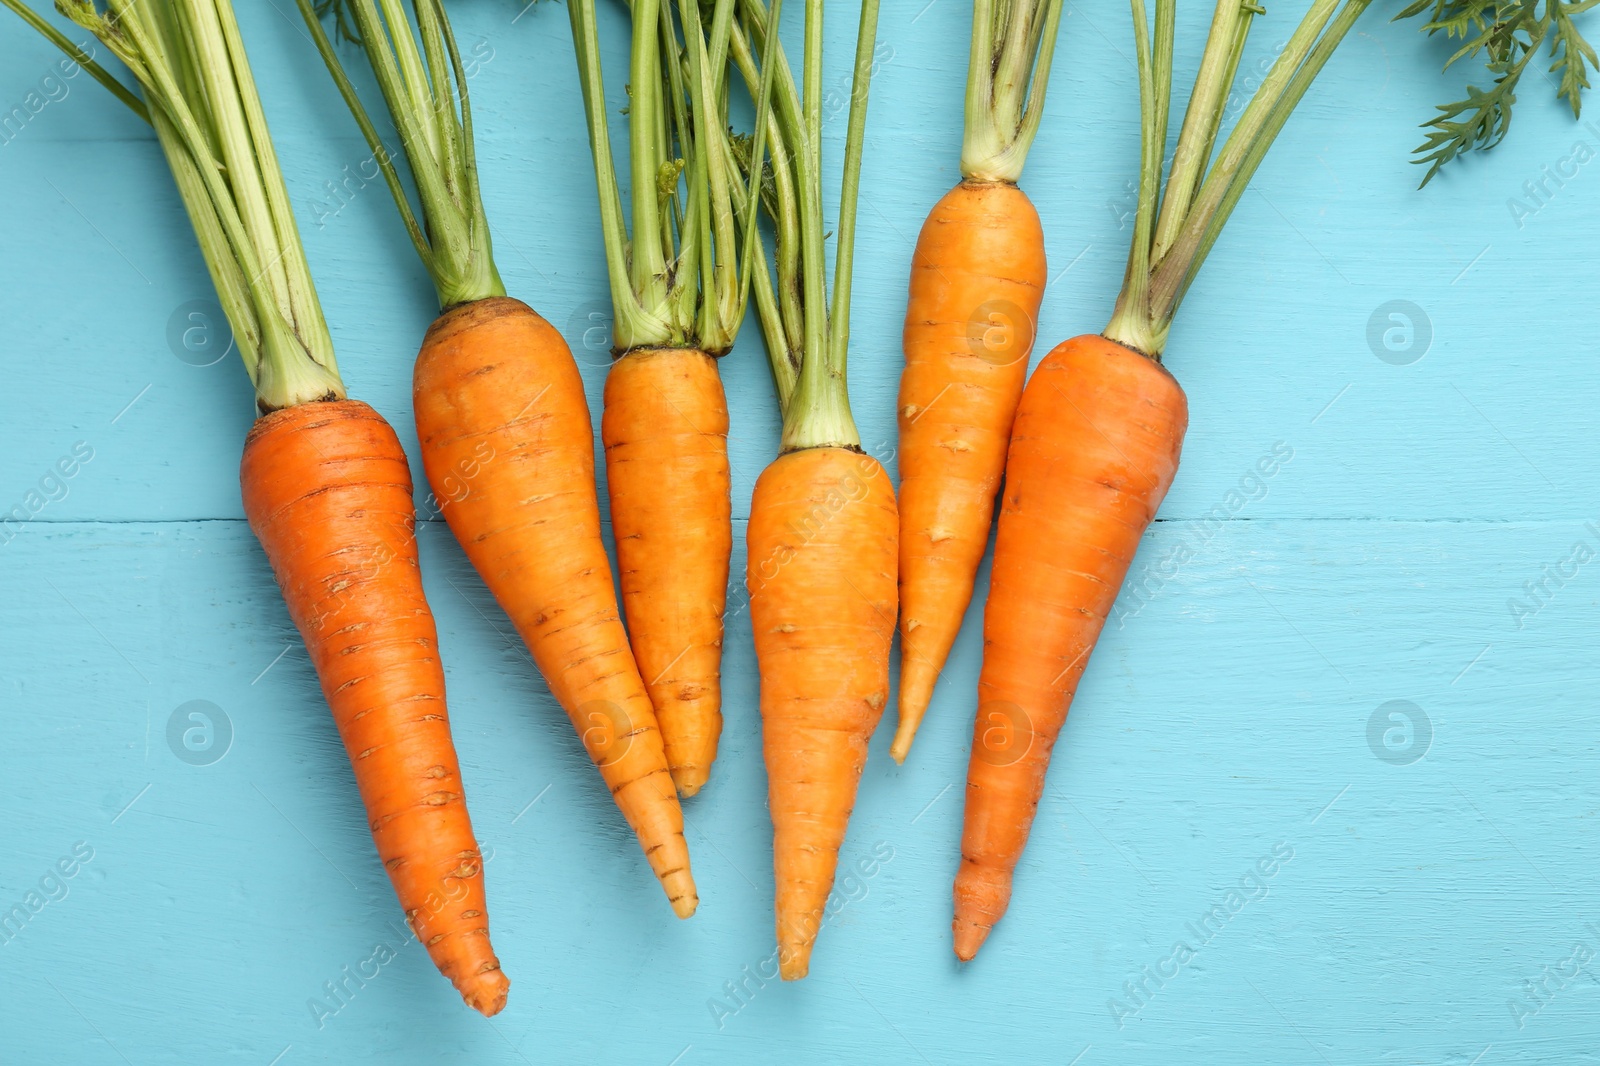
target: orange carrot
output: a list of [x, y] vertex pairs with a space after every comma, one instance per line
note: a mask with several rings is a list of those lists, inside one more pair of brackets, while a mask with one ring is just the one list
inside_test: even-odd
[[1187, 404], [1181, 387], [1157, 361], [1102, 337], [1088, 336], [1065, 341], [1043, 359], [1024, 391], [1012, 435], [991, 585], [985, 613], [984, 655], [972, 752], [969, 761], [961, 863], [955, 884], [954, 950], [961, 959], [971, 959], [1009, 903], [1013, 872], [1028, 837], [1051, 753], [1079, 680], [1145, 530], [1172, 481], [1187, 423]]
[[645, 2], [631, 5], [628, 65], [627, 183], [619, 181], [619, 157], [613, 151], [596, 0], [570, 0], [568, 10], [593, 162], [614, 317], [614, 364], [606, 382], [602, 432], [625, 615], [633, 650], [657, 713], [672, 779], [683, 797], [696, 795], [708, 781], [722, 727], [720, 664], [732, 532], [726, 402], [715, 358], [731, 350], [746, 312], [753, 211], [743, 211], [746, 240], [741, 246], [736, 151], [729, 129], [726, 48], [735, 5]]
[[63, 5], [61, 11], [105, 42], [140, 83], [143, 101], [41, 18], [17, 4], [10, 5], [153, 126], [196, 236], [262, 413], [244, 443], [240, 474], [244, 511], [271, 564], [290, 616], [302, 635], [351, 762], [376, 846], [414, 934], [470, 1006], [488, 1016], [503, 1009], [509, 986], [489, 940], [482, 860], [469, 819], [448, 719], [436, 629], [419, 576], [409, 464], [391, 427], [368, 405], [347, 398], [230, 0], [150, 0], [104, 13], [94, 4]]
[[[827, 282], [819, 158], [807, 141], [822, 125], [818, 95], [802, 102], [782, 54], [776, 22], [781, 4], [744, 3], [730, 35], [732, 55], [759, 104], [772, 103], [770, 130], [759, 118], [746, 173], [769, 174], [775, 194], [761, 199], [777, 229], [776, 283], [763, 263], [755, 273], [756, 301], [784, 421], [778, 456], [757, 479], [747, 531], [750, 614], [760, 673], [760, 699], [775, 869], [775, 921], [780, 973], [785, 981], [806, 977], [871, 741], [888, 699], [889, 656], [897, 611], [898, 518], [893, 487], [879, 462], [863, 452], [849, 405], [846, 366], [857, 197], [878, 3], [863, 0], [858, 28], [830, 303]], [[805, 70], [815, 73], [822, 65], [824, 0], [805, 0]], [[761, 139], [772, 133], [771, 166], [764, 163]], [[783, 206], [796, 192], [793, 212]]]
[[353, 0], [347, 6], [403, 143], [426, 225], [417, 224], [390, 151], [385, 149], [319, 20], [313, 0], [297, 0], [312, 37], [369, 145], [436, 290], [442, 312], [429, 328], [413, 370], [414, 410], [426, 476], [449, 527], [519, 633], [638, 839], [677, 916], [688, 917], [698, 906], [680, 810], [668, 771], [657, 720], [624, 631], [600, 527], [593, 454], [593, 432], [581, 378], [568, 346], [552, 326], [522, 302], [507, 297], [497, 269], [477, 179], [468, 91], [456, 43], [441, 0], [424, 0], [410, 7]]
[[903, 338], [906, 366], [901, 379], [899, 406], [901, 489], [901, 664], [898, 726], [890, 755], [904, 762], [971, 600], [976, 573], [986, 548], [1011, 425], [1026, 376], [1047, 275], [1043, 233], [1034, 207], [1017, 185], [1041, 115], [1063, 5], [1061, 0], [1018, 0], [1006, 7], [976, 0], [973, 12], [960, 183], [937, 203], [922, 227], [914, 254]]
[[423, 593], [413, 529], [414, 506], [407, 460], [389, 423], [364, 402], [344, 400], [300, 404], [259, 418], [246, 439], [240, 483], [249, 524], [262, 545], [308, 651], [352, 764], [375, 843], [410, 925], [436, 965], [473, 1008], [492, 1016], [504, 1006], [509, 985], [490, 944], [480, 854], [463, 797], [459, 768], [450, 732], [434, 619]]
[[896, 612], [896, 506], [891, 481], [875, 459], [847, 448], [819, 447], [788, 452], [766, 468], [756, 484], [748, 530], [750, 613], [760, 671], [764, 753], [768, 772], [776, 882], [776, 919], [781, 976], [786, 980], [805, 977], [873, 732], [881, 719], [888, 693], [889, 655]]
[[430, 327], [415, 367], [413, 400], [424, 465], [448, 523], [486, 584], [509, 615], [557, 699], [573, 722], [680, 918], [692, 915], [698, 902], [677, 798], [667, 768], [657, 721], [624, 633], [601, 532], [594, 473], [592, 428], [581, 379], [568, 347], [555, 328], [518, 300], [501, 297], [478, 300], [446, 312]]
[[1219, 3], [1169, 168], [1165, 165], [1176, 13], [1176, 0], [1157, 0], [1152, 35], [1143, 0], [1131, 0], [1140, 88], [1141, 142], [1139, 191], [1127, 270], [1110, 320], [1102, 334], [1068, 339], [1044, 358], [1025, 388], [1012, 429], [991, 585], [984, 621], [984, 656], [968, 774], [961, 859], [954, 885], [953, 947], [959, 959], [971, 960], [1009, 905], [1013, 877], [1042, 793], [1048, 763], [1077, 687], [1144, 533], [1174, 479], [1189, 415], [1183, 390], [1160, 363], [1174, 315], [1206, 255], [1287, 117], [1370, 0], [1315, 0], [1219, 150], [1214, 150], [1227, 98], [1256, 8]]
[[1014, 413], [1025, 382], [1039, 308], [1047, 278], [1043, 232], [1032, 204], [1015, 183], [964, 180], [944, 196], [924, 222], [913, 259], [903, 341], [906, 359], [899, 395], [901, 661], [898, 726], [890, 754], [903, 763], [964, 617], [987, 543]]
[[637, 348], [615, 361], [606, 380], [602, 434], [621, 588], [633, 652], [655, 708], [672, 779], [682, 796], [694, 795], [706, 784], [722, 726], [720, 673], [722, 630], [731, 546], [731, 504], [727, 450], [728, 412], [715, 358], [697, 350]]

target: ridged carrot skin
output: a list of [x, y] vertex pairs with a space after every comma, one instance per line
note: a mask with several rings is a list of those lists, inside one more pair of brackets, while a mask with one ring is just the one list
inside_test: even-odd
[[991, 584], [984, 620], [984, 654], [967, 784], [960, 867], [954, 883], [954, 950], [962, 960], [971, 960], [1010, 902], [1013, 872], [1028, 839], [1052, 750], [1085, 667], [1139, 544], [1175, 476], [1188, 415], [1185, 395], [1173, 377], [1155, 360], [1100, 336], [1084, 336], [1065, 341], [1043, 359], [1025, 389], [1013, 427]]
[[894, 492], [886, 472], [870, 455], [842, 448], [818, 447], [783, 454], [762, 473], [755, 487], [748, 530], [750, 610], [761, 679], [760, 703], [774, 840], [777, 936], [781, 976], [786, 980], [804, 978], [826, 905], [872, 735], [882, 717], [889, 687], [889, 656], [896, 614], [897, 519]]
[[987, 543], [1014, 415], [1026, 378], [1047, 271], [1043, 234], [1038, 215], [1027, 196], [1013, 183], [964, 180], [939, 200], [922, 227], [913, 258], [903, 340], [906, 362], [899, 393], [901, 663], [898, 726], [890, 755], [903, 763], [963, 620]]
[[247, 437], [241, 467], [241, 487], [248, 523], [266, 552], [290, 613], [304, 640], [353, 767], [375, 843], [411, 927], [436, 965], [472, 1007], [489, 1016], [504, 1007], [509, 985], [490, 944], [481, 855], [470, 823], [448, 719], [435, 624], [420, 580], [409, 467], [395, 432], [374, 409], [357, 400], [300, 404], [259, 418]]
[[425, 470], [447, 521], [479, 573], [515, 626], [635, 833], [676, 914], [687, 918], [698, 906], [681, 812], [667, 767], [658, 724], [624, 632], [603, 541], [594, 476], [593, 432], [579, 371], [564, 340], [551, 325], [520, 301], [498, 296], [449, 309], [431, 325], [415, 366], [413, 399]]
[[693, 796], [707, 783], [722, 727], [720, 672], [724, 613], [732, 538], [727, 405], [715, 358], [699, 350], [634, 349], [614, 362], [606, 381], [602, 427], [611, 515], [617, 548], [622, 601], [633, 652], [655, 708], [671, 777], [682, 796]]

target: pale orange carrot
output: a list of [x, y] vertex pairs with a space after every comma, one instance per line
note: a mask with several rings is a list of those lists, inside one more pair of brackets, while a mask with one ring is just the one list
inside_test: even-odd
[[606, 380], [602, 435], [622, 597], [632, 648], [656, 711], [670, 773], [680, 794], [691, 797], [705, 785], [716, 754], [722, 725], [720, 664], [732, 531], [729, 464], [727, 454], [728, 411], [715, 358], [695, 349], [636, 348], [614, 362]]
[[901, 661], [898, 724], [890, 755], [904, 762], [972, 597], [974, 579], [986, 548], [1014, 413], [1026, 378], [1040, 304], [1047, 279], [1043, 232], [1031, 201], [1013, 182], [965, 179], [940, 200], [923, 225], [913, 258], [903, 341], [906, 360], [899, 391]]
[[[726, 41], [735, 5], [632, 4], [628, 56], [628, 134], [625, 160], [613, 152], [595, 0], [570, 0], [568, 9], [600, 208], [598, 219], [614, 312], [614, 364], [607, 379], [602, 420], [610, 510], [615, 535], [625, 617], [635, 656], [656, 710], [672, 778], [682, 796], [695, 796], [708, 782], [720, 735], [722, 630], [732, 538], [727, 407], [716, 361], [733, 347], [747, 305], [749, 243], [741, 246], [735, 190], [740, 188], [728, 117]], [[747, 235], [755, 224], [748, 209], [743, 218]], [[624, 163], [632, 182], [617, 179]]]
[[900, 383], [901, 647], [899, 722], [890, 755], [904, 762], [970, 603], [977, 571], [986, 548], [1013, 418], [1027, 373], [1047, 272], [1043, 230], [1033, 205], [1017, 184], [1040, 120], [1062, 11], [1062, 0], [1019, 0], [1008, 5], [976, 0], [973, 11], [960, 182], [937, 203], [922, 226], [913, 258], [903, 340], [906, 364]]
[[762, 473], [755, 488], [748, 531], [748, 581], [752, 627], [760, 670], [764, 755], [768, 772], [776, 883], [776, 922], [781, 976], [787, 980], [806, 976], [873, 732], [881, 719], [888, 695], [890, 649], [896, 612], [897, 507], [889, 477], [872, 457], [843, 447], [812, 447], [785, 453]]
[[509, 984], [490, 944], [481, 855], [469, 819], [449, 723], [436, 629], [419, 574], [409, 467], [393, 428], [370, 406], [347, 398], [230, 0], [151, 1], [117, 7], [114, 19], [91, 4], [62, 6], [62, 11], [97, 35], [140, 81], [144, 102], [32, 12], [23, 16], [152, 124], [190, 218], [261, 412], [243, 447], [239, 480], [246, 518], [266, 553], [292, 620], [304, 641], [352, 765], [373, 838], [411, 929], [469, 1006], [489, 1016], [505, 1006]]
[[[808, 149], [808, 132], [821, 129], [820, 100], [801, 102], [771, 20], [779, 9], [755, 0], [741, 7], [731, 38], [733, 55], [758, 101], [772, 100], [772, 196], [762, 199], [777, 228], [776, 283], [763, 264], [757, 275], [757, 303], [784, 421], [778, 456], [757, 479], [747, 532], [750, 614], [760, 672], [763, 745], [774, 834], [775, 922], [781, 976], [786, 980], [806, 977], [871, 741], [887, 702], [890, 648], [897, 614], [898, 518], [893, 487], [880, 464], [862, 451], [849, 404], [846, 372], [857, 195], [877, 18], [877, 0], [863, 0], [858, 28], [831, 299], [827, 290], [819, 159]], [[823, 1], [805, 0], [806, 70], [821, 68]], [[757, 176], [767, 167], [758, 149], [745, 164]], [[793, 212], [784, 209], [787, 189], [798, 193]]]

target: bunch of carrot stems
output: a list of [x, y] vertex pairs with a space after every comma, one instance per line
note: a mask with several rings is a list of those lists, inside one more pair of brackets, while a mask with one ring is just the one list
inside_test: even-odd
[[[1219, 0], [1168, 167], [1176, 0], [1133, 1], [1141, 129], [1137, 214], [1124, 283], [1103, 331], [1063, 341], [1028, 372], [1048, 272], [1041, 216], [1017, 184], [1041, 125], [1063, 0], [974, 0], [959, 182], [930, 211], [911, 262], [899, 404], [901, 489], [861, 446], [848, 395], [851, 280], [879, 0], [861, 0], [838, 205], [824, 204], [824, 0], [802, 0], [799, 80], [784, 51], [782, 0], [628, 0], [627, 137], [612, 143], [597, 0], [567, 0], [616, 330], [601, 425], [621, 596], [602, 539], [590, 412], [569, 346], [538, 312], [505, 292], [480, 191], [468, 81], [443, 0], [296, 0], [310, 36], [379, 168], [438, 303], [413, 364], [413, 405], [423, 467], [449, 528], [518, 631], [681, 918], [698, 906], [680, 803], [708, 786], [722, 728], [721, 660], [732, 537], [727, 404], [719, 370], [752, 303], [770, 364], [783, 431], [750, 501], [746, 564], [774, 842], [776, 935], [783, 978], [806, 975], [872, 738], [889, 700], [891, 638], [902, 636], [895, 761], [907, 758], [969, 604], [1002, 484], [952, 925], [955, 953], [970, 960], [1006, 911], [1053, 748], [1086, 665], [1143, 534], [1175, 477], [1188, 416], [1186, 395], [1162, 362], [1176, 310], [1275, 137], [1370, 0], [1315, 0], [1226, 137], [1225, 106], [1259, 6], [1252, 0]], [[242, 355], [259, 414], [244, 443], [240, 493], [347, 748], [378, 851], [412, 929], [470, 1006], [493, 1015], [510, 986], [490, 945], [482, 869], [449, 727], [435, 625], [420, 583], [407, 459], [387, 421], [345, 391], [230, 0], [56, 0], [59, 10], [107, 44], [137, 89], [92, 61], [21, 0], [0, 1], [73, 57], [156, 133]], [[378, 120], [345, 68], [365, 61], [383, 99]], [[732, 133], [729, 104], [743, 93], [752, 128]], [[399, 134], [399, 154], [384, 147], [383, 124]]]

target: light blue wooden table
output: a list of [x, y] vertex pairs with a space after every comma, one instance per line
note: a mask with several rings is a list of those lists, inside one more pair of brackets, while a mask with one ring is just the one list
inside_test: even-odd
[[[824, 929], [808, 981], [786, 987], [748, 977], [772, 951], [770, 845], [748, 618], [734, 617], [727, 642], [727, 733], [711, 787], [685, 809], [703, 904], [693, 921], [676, 922], [563, 716], [442, 522], [419, 530], [475, 822], [486, 847], [494, 936], [514, 989], [492, 1024], [466, 1011], [404, 932], [313, 674], [239, 508], [236, 465], [252, 406], [236, 357], [171, 340], [210, 286], [152, 136], [81, 75], [0, 138], [1, 510], [44, 498], [37, 515], [0, 533], [0, 908], [41, 904], [0, 947], [0, 1061], [22, 1064], [670, 1063], [1496, 1064], [1599, 1062], [1596, 640], [1600, 569], [1600, 381], [1594, 272], [1600, 175], [1582, 167], [1516, 217], [1507, 201], [1600, 141], [1530, 72], [1510, 141], [1419, 191], [1407, 155], [1434, 103], [1460, 95], [1439, 47], [1372, 10], [1285, 131], [1189, 298], [1168, 351], [1194, 412], [1181, 473], [1135, 565], [1134, 581], [1090, 666], [1058, 752], [1010, 913], [975, 963], [960, 969], [949, 948], [950, 894], [979, 649], [976, 605], [908, 766], [895, 768], [878, 736], [843, 855], [889, 854]], [[457, 32], [482, 58], [473, 82], [484, 193], [508, 285], [568, 332], [599, 410], [607, 297], [565, 10], [460, 0]], [[382, 188], [347, 179], [368, 156], [286, 0], [241, 0], [240, 13], [349, 386], [392, 419], [412, 453], [409, 370], [433, 297]], [[854, 405], [866, 444], [892, 465], [898, 344], [911, 241], [929, 204], [955, 180], [968, 8], [955, 0], [886, 1], [868, 137], [853, 332]], [[1025, 179], [1045, 222], [1053, 277], [1041, 323], [1047, 340], [1102, 327], [1121, 277], [1137, 142], [1130, 20], [1123, 4], [1071, 5], [1046, 119]], [[771, 387], [754, 327], [723, 366], [731, 404], [737, 572], [751, 485], [777, 444]], [[56, 54], [8, 16], [0, 20], [0, 118], [39, 88]], [[833, 18], [829, 81], [843, 97], [853, 13]], [[1209, 4], [1181, 13], [1179, 70], [1194, 70]], [[1276, 8], [1258, 27], [1246, 66], [1273, 53], [1295, 15]], [[210, 749], [194, 754], [180, 737], [196, 699], [212, 704]], [[1269, 480], [1250, 473], [1273, 449], [1293, 454]], [[1186, 543], [1194, 556], [1175, 571], [1162, 560]], [[828, 123], [835, 163], [845, 124]]]

